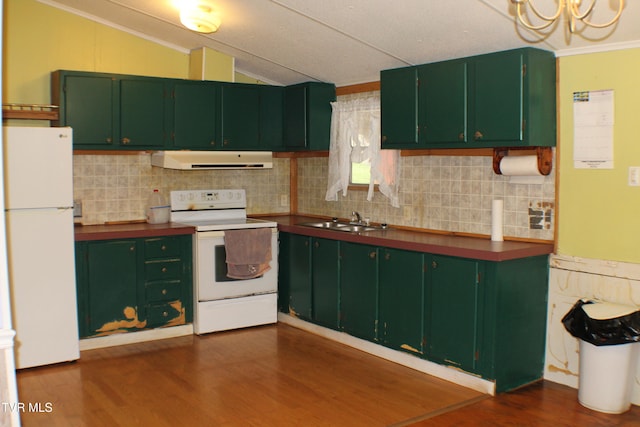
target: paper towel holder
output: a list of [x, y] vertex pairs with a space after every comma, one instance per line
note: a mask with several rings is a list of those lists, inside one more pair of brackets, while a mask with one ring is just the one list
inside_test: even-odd
[[538, 172], [539, 171], [541, 175], [549, 175], [551, 171], [553, 154], [552, 147], [543, 147], [538, 146], [534, 147], [519, 147], [497, 148], [493, 148], [493, 169], [495, 174], [501, 175], [502, 173], [500, 169], [500, 163], [503, 157], [510, 155], [531, 155], [535, 154], [537, 157]]

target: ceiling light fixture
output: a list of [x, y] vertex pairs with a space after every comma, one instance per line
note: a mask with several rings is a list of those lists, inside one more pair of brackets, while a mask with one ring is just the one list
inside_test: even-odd
[[[541, 30], [548, 27], [556, 21], [560, 16], [565, 6], [570, 32], [574, 34], [576, 27], [576, 21], [582, 21], [585, 25], [597, 28], [604, 28], [616, 23], [621, 15], [624, 5], [624, 0], [618, 0], [618, 9], [616, 14], [609, 22], [602, 24], [596, 24], [590, 21], [589, 18], [594, 9], [596, 0], [592, 0], [586, 10], [582, 11], [581, 8], [582, 0], [557, 0], [558, 4], [556, 12], [553, 16], [547, 16], [541, 13], [534, 5], [534, 0], [511, 0], [512, 3], [516, 5], [516, 16], [525, 27], [534, 30]], [[524, 16], [523, 11], [525, 4], [540, 20], [545, 21], [539, 25], [533, 25], [529, 19]]]
[[190, 1], [184, 1], [180, 7], [180, 19], [182, 24], [190, 30], [202, 33], [212, 33], [218, 30], [221, 23], [220, 17], [210, 2], [206, 0], [192, 0]]

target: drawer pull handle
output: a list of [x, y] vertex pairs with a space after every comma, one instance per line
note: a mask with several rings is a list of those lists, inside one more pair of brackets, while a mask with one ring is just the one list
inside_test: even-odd
[[438, 263], [435, 261], [433, 261], [432, 264], [432, 266], [434, 269], [438, 267]]
[[130, 249], [128, 250], [133, 251], [135, 250], [135, 246], [130, 246]]
[[474, 134], [474, 138], [475, 140], [479, 140], [483, 138], [484, 136], [482, 132], [478, 131], [477, 130]]
[[167, 268], [165, 267], [164, 266], [161, 270], [162, 273], [166, 273], [167, 272]]
[[162, 289], [161, 293], [163, 294], [161, 295], [166, 295], [167, 294], [167, 290], [166, 289]]
[[370, 259], [375, 259], [376, 257], [376, 253], [375, 251], [371, 251], [369, 255]]
[[162, 314], [163, 317], [168, 317], [168, 312], [166, 311], [165, 310]]
[[165, 251], [166, 249], [166, 245], [162, 245], [161, 248], [162, 251]]
[[130, 144], [131, 140], [129, 138], [125, 137], [121, 139], [122, 143], [122, 144], [126, 145]]

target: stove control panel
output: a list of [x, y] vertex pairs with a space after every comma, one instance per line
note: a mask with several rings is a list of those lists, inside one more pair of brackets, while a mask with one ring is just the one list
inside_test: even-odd
[[229, 209], [246, 208], [246, 193], [244, 189], [222, 189], [220, 190], [200, 190], [170, 191], [170, 197], [171, 211], [196, 210]]

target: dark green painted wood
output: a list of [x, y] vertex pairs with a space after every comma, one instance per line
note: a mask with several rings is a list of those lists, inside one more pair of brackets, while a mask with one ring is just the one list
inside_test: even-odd
[[287, 239], [288, 256], [288, 260], [285, 260], [285, 265], [289, 272], [289, 280], [287, 285], [289, 298], [287, 312], [301, 318], [310, 320], [312, 317], [312, 293], [311, 270], [311, 238], [306, 236], [300, 236], [291, 234], [287, 234], [280, 239]]
[[228, 150], [251, 149], [255, 149], [259, 148], [260, 131], [260, 92], [257, 85], [241, 84], [224, 84], [221, 86], [222, 100], [222, 149]]
[[189, 148], [203, 150], [218, 148], [223, 143], [218, 131], [218, 123], [220, 110], [219, 97], [219, 83], [195, 81], [175, 81], [173, 88], [174, 103], [173, 108], [173, 132], [172, 143], [173, 147], [183, 149]]
[[128, 307], [138, 310], [137, 287], [138, 281], [137, 272], [139, 244], [134, 240], [116, 240], [114, 241], [105, 241], [89, 242], [87, 246], [88, 312], [88, 330], [90, 335], [98, 334], [100, 329], [111, 322], [118, 321], [133, 321], [136, 319], [128, 319], [123, 312]]
[[[381, 74], [382, 148], [455, 148], [470, 147], [474, 148], [532, 146], [556, 146], [556, 66], [554, 53], [533, 48], [523, 48], [436, 63], [391, 70], [383, 70]], [[462, 75], [466, 63], [467, 80], [465, 145], [459, 142], [460, 129], [463, 116], [461, 107], [464, 87]], [[420, 89], [414, 89], [411, 84], [413, 72], [420, 72]], [[420, 137], [413, 137], [419, 123]], [[426, 78], [428, 84], [425, 88], [422, 83]], [[450, 135], [455, 133], [453, 140]]]
[[523, 83], [523, 59], [521, 51], [511, 51], [511, 52], [477, 57], [474, 61], [474, 71], [473, 88], [475, 95], [472, 109], [473, 119], [472, 137], [474, 141], [488, 141], [497, 142], [510, 141], [519, 144], [523, 139], [524, 102]]
[[454, 144], [464, 144], [468, 142], [468, 125], [467, 121], [468, 101], [468, 64], [466, 60], [454, 60], [425, 65], [418, 68], [419, 78], [419, 112], [420, 136], [421, 142], [427, 145], [441, 143]]
[[284, 144], [286, 149], [297, 150], [328, 150], [331, 124], [331, 102], [335, 101], [335, 85], [326, 83], [309, 82], [301, 84], [289, 86], [284, 89]]
[[115, 111], [119, 102], [118, 98], [119, 94], [114, 87], [115, 82], [113, 78], [106, 75], [90, 74], [84, 73], [76, 75], [72, 74], [60, 73], [60, 83], [63, 88], [51, 88], [60, 91], [60, 125], [73, 127], [74, 147], [94, 148], [99, 147], [112, 148], [117, 145], [118, 137]]
[[284, 121], [284, 88], [277, 86], [259, 85], [260, 97], [260, 150], [280, 151], [284, 150], [283, 119]]
[[[158, 307], [178, 301], [184, 310], [185, 323], [192, 322], [193, 312], [192, 235], [181, 235], [155, 238], [93, 241], [76, 243], [76, 270], [80, 337], [84, 338], [114, 331], [113, 322], [124, 322], [116, 329], [120, 331], [133, 331], [151, 327], [162, 326], [176, 317], [176, 307], [161, 311]], [[125, 316], [124, 311], [128, 306], [135, 311], [135, 315], [130, 317]], [[104, 326], [112, 326], [105, 331], [98, 331]]]
[[423, 260], [424, 256], [422, 253], [386, 248], [379, 248], [379, 336], [382, 343], [389, 347], [414, 353], [423, 353], [422, 343], [423, 337], [424, 271]]
[[313, 320], [319, 324], [337, 330], [339, 327], [339, 284], [340, 280], [339, 259], [339, 241], [319, 238], [312, 238], [312, 286]]
[[486, 262], [484, 286], [485, 316], [482, 322], [484, 333], [480, 354], [479, 373], [486, 378], [495, 379], [498, 392], [507, 391], [542, 378], [544, 369], [548, 294], [547, 287], [549, 270], [547, 255], [502, 262]]
[[122, 78], [120, 82], [120, 137], [119, 144], [124, 148], [138, 148], [142, 147], [155, 148], [163, 148], [165, 144], [165, 104], [167, 100], [164, 80], [151, 78]]
[[344, 331], [354, 336], [372, 341], [377, 340], [378, 334], [378, 248], [374, 246], [357, 244], [349, 242], [341, 242], [340, 249], [340, 316], [341, 326]]
[[437, 362], [456, 366], [474, 373], [476, 366], [476, 353], [479, 337], [478, 315], [480, 308], [478, 282], [480, 262], [475, 260], [458, 258], [436, 255], [432, 255], [430, 259], [428, 289], [425, 299], [427, 301], [425, 325], [427, 332], [428, 358]]
[[381, 71], [380, 78], [381, 90], [380, 94], [381, 110], [381, 122], [382, 148], [417, 148], [418, 140], [418, 83], [417, 66]]

